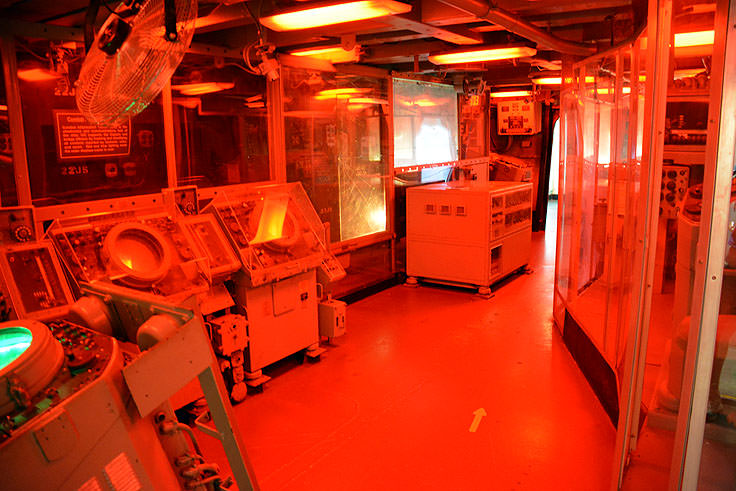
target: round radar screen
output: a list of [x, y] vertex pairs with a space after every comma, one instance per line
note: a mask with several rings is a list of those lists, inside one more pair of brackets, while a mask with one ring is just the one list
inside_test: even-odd
[[121, 223], [112, 228], [104, 240], [103, 253], [108, 258], [111, 269], [110, 273], [116, 276], [121, 275], [120, 281], [133, 287], [146, 287], [163, 279], [168, 273], [171, 267], [172, 261], [170, 250], [162, 234], [153, 228], [139, 223]]
[[9, 327], [4, 329], [0, 330], [0, 371], [19, 358], [30, 346], [33, 338], [31, 331], [22, 327]]
[[8, 389], [0, 391], [0, 417], [17, 408], [19, 403], [34, 396], [51, 382], [63, 364], [64, 354], [61, 344], [54, 338], [46, 325], [34, 320], [18, 320], [0, 323], [0, 386]]

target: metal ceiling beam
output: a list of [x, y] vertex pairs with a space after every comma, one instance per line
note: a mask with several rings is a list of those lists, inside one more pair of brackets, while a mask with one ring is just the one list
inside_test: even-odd
[[[0, 32], [25, 37], [46, 39], [54, 41], [71, 41], [84, 42], [84, 37], [82, 28], [75, 28], [59, 26], [48, 24], [40, 24], [15, 20], [7, 21], [3, 19], [0, 22]], [[186, 52], [191, 53], [238, 59], [242, 57], [240, 49], [233, 49], [193, 42]]]
[[596, 49], [590, 45], [561, 39], [521, 19], [518, 15], [491, 5], [483, 0], [439, 0], [444, 3], [469, 13], [477, 17], [502, 26], [509, 31], [532, 41], [543, 47], [564, 53], [586, 56], [595, 53]]
[[394, 43], [421, 39], [429, 37], [427, 35], [407, 30], [403, 30], [399, 31], [394, 31], [371, 34], [360, 35], [356, 37], [357, 44], [364, 46], [368, 46], [389, 43]]
[[255, 23], [242, 3], [228, 5], [222, 4], [214, 9], [211, 13], [205, 16], [199, 17], [195, 20], [195, 28], [197, 34], [238, 27]]
[[365, 49], [366, 53], [362, 61], [366, 63], [379, 64], [398, 63], [411, 61], [414, 56], [422, 55], [425, 60], [427, 54], [436, 51], [446, 50], [450, 45], [443, 41], [436, 41], [418, 40], [402, 43], [376, 46]]
[[604, 9], [631, 6], [632, 0], [529, 0], [525, 1], [515, 0], [499, 0], [494, 3], [496, 7], [514, 11], [526, 16], [555, 14], [596, 9]]
[[403, 15], [388, 16], [383, 21], [395, 29], [400, 29], [409, 30], [442, 40], [453, 44], [462, 45], [480, 44], [484, 41], [481, 34], [461, 26], [445, 27], [439, 27], [433, 26]]
[[618, 20], [629, 19], [633, 19], [633, 11], [629, 8], [624, 9], [619, 8], [617, 9], [597, 9], [563, 13], [550, 15], [537, 15], [524, 18], [525, 20], [539, 27], [561, 27], [581, 24], [596, 23], [601, 23], [609, 15]]
[[[528, 17], [557, 16], [562, 17], [576, 12], [596, 10], [600, 11], [631, 8], [631, 0], [583, 0], [579, 1], [563, 0], [495, 0], [494, 6], [512, 11], [528, 20]], [[446, 4], [439, 0], [421, 0], [422, 21], [432, 25], [439, 26], [470, 23], [474, 21], [476, 16], [467, 12]], [[600, 16], [601, 20], [607, 14]]]
[[561, 69], [561, 60], [551, 61], [543, 58], [537, 57], [533, 58], [523, 58], [519, 60], [522, 62], [527, 62], [534, 66], [541, 68], [541, 69], [555, 71]]

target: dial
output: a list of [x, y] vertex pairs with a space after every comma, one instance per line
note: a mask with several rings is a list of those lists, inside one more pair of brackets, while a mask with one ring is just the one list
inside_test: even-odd
[[13, 229], [13, 234], [17, 241], [21, 242], [25, 242], [29, 241], [32, 237], [32, 230], [26, 225], [19, 225]]

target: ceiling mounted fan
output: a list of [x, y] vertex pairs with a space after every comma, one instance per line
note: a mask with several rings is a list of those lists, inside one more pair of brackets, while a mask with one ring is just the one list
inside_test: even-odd
[[[91, 122], [103, 126], [113, 126], [124, 122], [142, 111], [161, 91], [180, 63], [192, 40], [197, 12], [197, 0], [123, 0], [108, 18], [98, 32], [88, 51], [76, 84], [76, 100], [79, 111]], [[93, 5], [101, 0], [93, 0]]]

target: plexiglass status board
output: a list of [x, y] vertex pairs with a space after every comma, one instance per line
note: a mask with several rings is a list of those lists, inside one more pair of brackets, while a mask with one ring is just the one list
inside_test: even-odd
[[205, 211], [215, 214], [228, 234], [231, 242], [238, 252], [246, 274], [253, 287], [291, 276], [318, 267], [334, 280], [344, 275], [344, 271], [327, 249], [324, 240], [324, 229], [300, 183], [254, 187], [221, 194], [206, 207]]
[[[222, 243], [218, 249], [221, 253], [213, 255], [204, 246], [207, 242], [196, 243], [193, 239], [191, 224], [184, 223], [187, 219], [179, 220], [160, 210], [134, 211], [82, 217], [54, 222], [47, 232], [73, 276], [80, 283], [91, 283], [104, 281], [166, 297], [183, 298], [197, 292], [206, 291], [209, 287], [208, 279], [223, 270], [234, 270], [237, 264], [228, 265], [229, 257], [221, 251], [227, 251], [227, 243]], [[209, 234], [208, 238], [218, 238]]]

